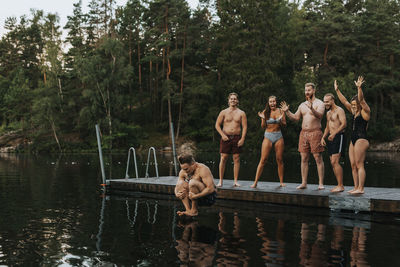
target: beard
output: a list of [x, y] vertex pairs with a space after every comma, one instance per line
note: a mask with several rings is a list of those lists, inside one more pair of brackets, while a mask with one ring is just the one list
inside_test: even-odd
[[312, 93], [304, 95], [306, 96], [306, 99], [312, 99], [314, 95], [315, 94]]

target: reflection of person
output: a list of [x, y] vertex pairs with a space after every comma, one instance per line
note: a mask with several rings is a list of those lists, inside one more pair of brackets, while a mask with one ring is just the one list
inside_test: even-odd
[[348, 192], [354, 194], [364, 194], [364, 185], [366, 177], [366, 174], [364, 166], [364, 162], [367, 150], [369, 146], [369, 142], [367, 139], [367, 128], [370, 117], [370, 109], [364, 98], [361, 86], [365, 81], [361, 75], [355, 83], [358, 91], [356, 96], [352, 98], [350, 104], [338, 88], [336, 80], [335, 79], [334, 87], [339, 99], [349, 112], [350, 111], [353, 115], [353, 122], [350, 146], [349, 147], [349, 155], [354, 183], [354, 188]]
[[309, 165], [308, 165], [310, 153], [312, 153], [317, 165], [319, 180], [319, 184], [318, 189], [320, 190], [324, 189], [323, 183], [324, 177], [324, 164], [321, 153], [325, 150], [321, 144], [322, 133], [321, 128], [321, 122], [324, 112], [324, 106], [323, 102], [315, 97], [315, 86], [312, 82], [305, 84], [305, 93], [306, 101], [300, 104], [295, 114], [289, 111], [289, 106], [284, 100], [281, 104], [281, 108], [291, 120], [298, 121], [302, 118], [302, 129], [299, 136], [299, 141], [298, 150], [301, 156], [301, 169], [302, 183], [296, 189], [303, 189], [307, 188], [307, 181]]
[[[335, 98], [333, 94], [329, 93], [324, 96], [324, 103], [325, 107], [328, 111], [327, 114], [327, 118], [326, 127], [323, 136], [321, 140], [321, 145], [327, 146], [331, 164], [336, 178], [338, 183], [339, 184], [330, 191], [332, 192], [340, 192], [344, 191], [343, 180], [343, 169], [339, 162], [340, 158], [343, 153], [343, 149], [345, 144], [345, 139], [344, 130], [346, 127], [346, 117], [343, 109], [335, 104]], [[324, 138], [328, 137], [326, 142]]]
[[266, 261], [265, 264], [267, 266], [270, 264], [277, 265], [281, 266], [284, 265], [285, 258], [284, 243], [283, 239], [284, 229], [283, 231], [284, 224], [283, 220], [279, 219], [276, 231], [276, 242], [268, 238], [263, 221], [260, 218], [256, 217], [257, 228], [258, 232], [257, 236], [259, 236], [263, 241], [262, 247], [260, 250], [263, 254], [262, 258]]
[[345, 253], [343, 247], [344, 235], [344, 231], [343, 227], [338, 225], [333, 225], [334, 228], [332, 236], [330, 257], [332, 262], [335, 266], [344, 266], [345, 264], [345, 260], [344, 255]]
[[257, 168], [254, 184], [250, 187], [255, 188], [264, 168], [267, 161], [270, 153], [273, 146], [275, 147], [276, 159], [278, 167], [278, 174], [281, 188], [286, 185], [283, 183], [284, 169], [283, 157], [284, 145], [284, 140], [281, 131], [281, 125], [286, 125], [286, 120], [285, 115], [277, 106], [276, 96], [270, 96], [263, 112], [259, 112], [258, 115], [261, 119], [261, 127], [266, 129], [264, 134], [264, 138], [262, 144], [260, 161]]
[[[195, 161], [192, 155], [188, 154], [183, 154], [178, 157], [181, 169], [175, 189], [175, 194], [177, 198], [181, 199], [185, 207], [185, 211], [177, 211], [178, 215], [196, 216], [198, 213], [198, 206], [210, 206], [214, 204], [217, 196], [216, 194], [214, 182], [212, 174], [209, 168], [203, 164]], [[191, 200], [191, 206], [189, 205]]]
[[220, 219], [218, 224], [218, 228], [222, 236], [219, 240], [219, 245], [218, 256], [216, 260], [218, 266], [248, 266], [249, 258], [246, 251], [243, 246], [246, 241], [243, 237], [240, 236], [240, 218], [235, 212], [233, 220], [233, 227], [232, 234], [229, 234], [225, 229], [226, 220], [224, 215], [221, 211], [219, 214]]
[[311, 240], [314, 240], [310, 236], [310, 232], [309, 225], [305, 223], [302, 223], [301, 232], [301, 241], [299, 255], [300, 261], [299, 265], [304, 266], [327, 266], [327, 259], [325, 258], [326, 254], [324, 252], [323, 244], [325, 241], [325, 230], [326, 226], [322, 224], [318, 224], [317, 229], [317, 235], [315, 240], [311, 245]]
[[222, 186], [225, 169], [229, 154], [232, 154], [234, 165], [234, 186], [240, 186], [238, 180], [240, 165], [240, 155], [245, 139], [247, 131], [247, 118], [245, 112], [238, 108], [238, 95], [235, 93], [230, 93], [228, 99], [229, 107], [220, 112], [216, 121], [215, 128], [221, 136], [220, 145], [220, 151], [219, 178], [219, 182], [217, 186]]
[[353, 236], [351, 245], [350, 258], [350, 266], [369, 266], [368, 262], [366, 261], [367, 257], [366, 250], [366, 239], [367, 241], [366, 233], [364, 228], [357, 227], [353, 227]]
[[[212, 266], [212, 263], [215, 256], [215, 249], [216, 234], [214, 230], [203, 227], [199, 227], [197, 222], [192, 221], [184, 226], [184, 229], [181, 240], [176, 240], [177, 244], [175, 247], [178, 253], [178, 258], [180, 259], [182, 266]], [[203, 231], [207, 229], [207, 232]]]

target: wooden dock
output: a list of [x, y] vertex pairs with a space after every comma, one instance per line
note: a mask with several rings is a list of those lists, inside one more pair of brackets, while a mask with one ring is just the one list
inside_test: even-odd
[[[400, 189], [396, 188], [386, 188], [366, 187], [364, 195], [351, 195], [345, 192], [353, 187], [345, 187], [345, 191], [340, 193], [331, 193], [330, 191], [334, 186], [325, 186], [325, 190], [317, 190], [318, 185], [313, 184], [309, 184], [307, 189], [299, 190], [295, 188], [299, 184], [290, 183], [286, 183], [287, 187], [279, 187], [279, 183], [273, 182], [259, 182], [257, 189], [249, 188], [253, 181], [239, 181], [242, 187], [233, 187], [233, 180], [224, 180], [224, 184], [222, 188], [217, 189], [217, 199], [247, 201], [314, 208], [323, 208], [335, 210], [348, 210], [358, 212], [373, 212], [400, 213]], [[144, 192], [149, 193], [173, 195], [177, 177], [173, 176], [163, 176], [158, 178], [146, 178], [116, 179], [108, 180], [107, 190], [110, 192]], [[219, 181], [215, 180], [216, 185]]]

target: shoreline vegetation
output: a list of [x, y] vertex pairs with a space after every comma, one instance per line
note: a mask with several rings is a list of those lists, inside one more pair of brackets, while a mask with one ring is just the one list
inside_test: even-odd
[[[20, 132], [12, 131], [0, 135], [0, 153], [16, 153], [20, 152], [24, 153], [28, 152], [60, 152], [56, 149], [55, 144], [49, 148], [48, 146], [44, 147], [47, 149], [38, 149], [37, 146]], [[147, 140], [137, 147], [134, 148], [139, 151], [147, 151], [149, 147], [154, 146], [157, 151], [168, 152], [172, 151], [168, 135], [159, 135], [153, 137], [149, 136], [148, 140]], [[400, 152], [400, 138], [395, 139], [395, 140], [387, 142], [372, 142], [368, 150], [368, 151], [379, 152]], [[190, 143], [191, 148], [197, 152], [210, 151], [218, 151], [219, 146], [217, 141], [213, 142], [208, 142], [197, 144], [182, 137], [179, 141], [178, 139], [176, 145], [177, 149], [182, 143]], [[80, 142], [79, 143], [70, 141], [72, 142], [62, 145], [66, 148], [62, 152], [71, 153], [81, 153], [88, 152], [97, 153], [97, 145], [87, 146]], [[114, 149], [113, 152], [126, 152], [130, 146], [128, 145], [124, 148]], [[287, 152], [297, 151], [295, 146], [293, 149], [287, 148]], [[150, 140], [153, 140], [158, 139], [157, 144], [152, 144]], [[251, 151], [259, 150], [259, 146], [252, 149], [247, 149]], [[51, 146], [51, 140], [49, 137], [50, 144]]]
[[[395, 0], [356, 0], [352, 1], [324, 0], [319, 1], [203, 0], [196, 9], [190, 9], [186, 0], [128, 0], [123, 6], [117, 6], [114, 0], [91, 0], [86, 9], [80, 0], [76, 0], [66, 25], [61, 25], [58, 15], [39, 9], [20, 17], [10, 17], [3, 21], [5, 32], [0, 39], [0, 146], [3, 151], [29, 151], [33, 153], [83, 151], [94, 151], [96, 147], [95, 124], [99, 125], [102, 131], [103, 150], [108, 151], [124, 151], [129, 147], [170, 147], [169, 126], [173, 123], [178, 144], [188, 141], [194, 142], [199, 151], [217, 150], [220, 137], [214, 127], [219, 111], [227, 106], [227, 97], [232, 91], [239, 95], [241, 110], [245, 111], [248, 119], [248, 131], [244, 146], [250, 150], [258, 150], [263, 135], [257, 112], [262, 111], [270, 95], [275, 95], [278, 102], [285, 101], [293, 109], [304, 101], [304, 84], [310, 82], [316, 84], [316, 97], [322, 99], [325, 94], [334, 92], [335, 79], [345, 96], [356, 95], [354, 81], [359, 75], [364, 76], [363, 93], [372, 110], [367, 132], [373, 149], [398, 151], [400, 131], [400, 2]], [[300, 125], [289, 121], [282, 131], [285, 137], [285, 146], [290, 150], [296, 150]], [[350, 128], [352, 117], [347, 113], [347, 121]], [[327, 121], [324, 115], [322, 127]]]

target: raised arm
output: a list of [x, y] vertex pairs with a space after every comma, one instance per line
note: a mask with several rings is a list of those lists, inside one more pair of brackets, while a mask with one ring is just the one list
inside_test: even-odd
[[218, 116], [216, 122], [215, 127], [218, 132], [221, 136], [224, 141], [227, 141], [229, 139], [223, 131], [221, 127], [222, 122], [223, 124], [224, 116], [224, 111], [221, 111]]
[[286, 120], [286, 116], [284, 112], [280, 109], [279, 110], [280, 112], [282, 117], [281, 122], [281, 126], [286, 126], [287, 124]]
[[267, 126], [264, 114], [265, 110], [261, 111], [263, 112], [258, 112], [258, 115], [261, 119], [261, 128], [264, 129], [267, 127]]
[[364, 97], [363, 92], [361, 87], [365, 80], [364, 79], [362, 76], [359, 76], [357, 81], [355, 81], [355, 83], [357, 87], [357, 94], [359, 102], [362, 108], [361, 113], [361, 114], [366, 121], [368, 121], [370, 118], [370, 108], [366, 102]]
[[301, 117], [300, 109], [300, 105], [298, 108], [296, 112], [296, 113], [292, 114], [294, 113], [290, 112], [289, 107], [285, 101], [283, 101], [280, 103], [280, 107], [283, 112], [288, 116], [288, 118], [294, 121], [299, 121]]
[[337, 84], [337, 82], [335, 79], [334, 84], [334, 88], [338, 97], [338, 98], [340, 101], [345, 107], [349, 112], [352, 112], [351, 108], [351, 104], [349, 103], [345, 97], [340, 91]]

